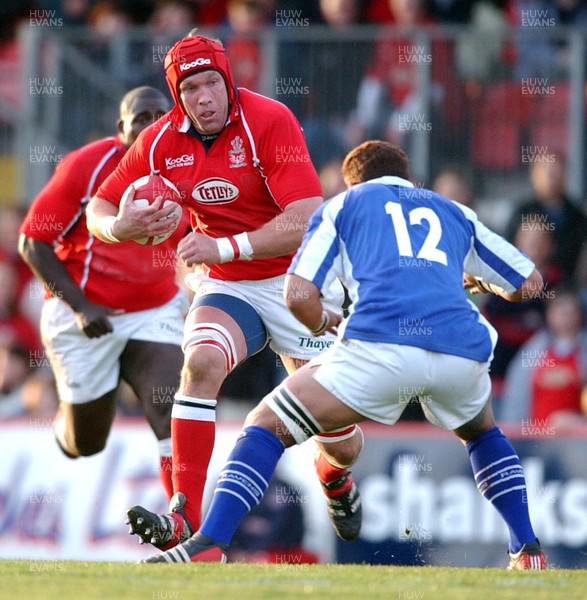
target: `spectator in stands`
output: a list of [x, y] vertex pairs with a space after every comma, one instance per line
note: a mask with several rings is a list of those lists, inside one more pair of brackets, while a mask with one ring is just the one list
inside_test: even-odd
[[365, 0], [364, 5], [364, 12], [366, 21], [370, 23], [382, 24], [389, 24], [393, 23], [394, 19], [390, 9], [388, 0]]
[[547, 228], [553, 231], [555, 243], [554, 262], [562, 270], [563, 279], [573, 282], [579, 255], [587, 238], [587, 216], [568, 196], [565, 191], [566, 181], [566, 171], [565, 160], [561, 155], [553, 153], [542, 153], [531, 156], [530, 179], [533, 194], [516, 209], [511, 217], [505, 233], [507, 239], [512, 240], [521, 223], [525, 223], [527, 228]]
[[141, 51], [137, 61], [141, 66], [142, 80], [147, 82], [152, 86], [163, 91], [167, 89], [164, 71], [161, 67], [166, 53], [178, 37], [182, 37], [196, 26], [195, 14], [196, 10], [193, 3], [188, 0], [158, 0], [153, 11], [147, 23], [151, 31], [148, 47]]
[[201, 26], [213, 26], [220, 25], [224, 20], [226, 16], [226, 8], [227, 0], [189, 0], [196, 10], [196, 22]]
[[468, 97], [472, 100], [478, 99], [484, 83], [510, 74], [512, 59], [511, 55], [512, 49], [507, 37], [511, 25], [505, 12], [498, 4], [504, 4], [496, 2], [483, 1], [474, 3], [470, 10], [470, 21], [471, 27], [460, 33], [457, 39], [455, 49], [456, 61], [459, 74], [466, 82], [466, 89]]
[[427, 10], [431, 17], [443, 23], [454, 24], [466, 24], [471, 22], [473, 12], [480, 4], [485, 5], [490, 5], [498, 10], [502, 10], [502, 5], [506, 4], [507, 0], [433, 0], [428, 0], [427, 5]]
[[555, 0], [556, 8], [562, 25], [578, 25], [583, 26], [587, 25], [587, 6], [583, 0]]
[[101, 0], [93, 5], [88, 14], [88, 24], [94, 32], [104, 39], [108, 39], [122, 32], [133, 24], [131, 17], [122, 7], [120, 4], [113, 0]]
[[54, 15], [54, 18], [63, 20], [64, 25], [85, 25], [88, 12], [93, 4], [95, 4], [95, 0], [34, 0], [35, 10], [53, 11], [47, 14]]
[[534, 424], [547, 422], [551, 425], [576, 422], [587, 414], [587, 333], [583, 328], [583, 315], [579, 297], [573, 290], [558, 291], [546, 305], [546, 326], [524, 345], [512, 360], [508, 369], [501, 413], [501, 420], [516, 422], [529, 418]]
[[[386, 30], [377, 44], [374, 57], [360, 85], [353, 118], [346, 132], [346, 142], [350, 148], [368, 138], [381, 138], [409, 149], [414, 133], [442, 133], [432, 129], [430, 124], [433, 114], [438, 117], [436, 129], [441, 130], [450, 123], [456, 123], [460, 118], [459, 100], [460, 96], [456, 79], [452, 43], [442, 38], [432, 40], [428, 50], [421, 40], [421, 34], [434, 32], [434, 22], [426, 13], [424, 0], [388, 0], [398, 31]], [[430, 107], [420, 87], [421, 71], [429, 66], [431, 73]]]
[[160, 37], [166, 40], [172, 40], [176, 39], [178, 35], [184, 35], [196, 25], [194, 17], [195, 10], [192, 4], [187, 0], [158, 0], [155, 4], [154, 9], [148, 21], [148, 25], [151, 27], [154, 37]]
[[515, 74], [521, 78], [559, 77], [566, 74], [570, 65], [571, 54], [568, 47], [568, 37], [554, 37], [536, 35], [540, 28], [569, 25], [583, 27], [587, 26], [587, 6], [583, 0], [513, 0], [512, 4], [515, 24], [518, 28]]
[[[443, 23], [455, 24], [465, 24], [470, 22], [472, 12], [477, 5], [482, 4], [490, 4], [501, 10], [507, 5], [509, 0], [427, 0], [426, 5], [426, 11], [429, 16]], [[366, 19], [370, 22], [382, 24], [390, 24], [394, 23], [394, 16], [388, 0], [364, 0]]]
[[495, 349], [490, 373], [493, 385], [493, 391], [498, 407], [503, 389], [507, 369], [510, 362], [519, 350], [544, 324], [544, 315], [547, 298], [554, 294], [554, 288], [561, 283], [562, 271], [553, 260], [555, 248], [553, 233], [548, 227], [533, 224], [521, 223], [514, 237], [513, 243], [531, 259], [543, 277], [545, 290], [541, 296], [523, 303], [509, 303], [494, 295], [486, 295], [487, 300], [481, 307], [481, 312], [497, 330], [499, 336]]
[[473, 208], [473, 193], [469, 182], [464, 172], [459, 167], [453, 166], [449, 166], [441, 169], [434, 179], [432, 186], [433, 191], [445, 197], [460, 203], [461, 204]]
[[224, 45], [230, 61], [233, 74], [236, 85], [258, 92], [262, 92], [262, 76], [264, 65], [259, 36], [263, 29], [271, 24], [275, 4], [273, 0], [228, 0], [226, 8], [228, 31], [224, 39]]

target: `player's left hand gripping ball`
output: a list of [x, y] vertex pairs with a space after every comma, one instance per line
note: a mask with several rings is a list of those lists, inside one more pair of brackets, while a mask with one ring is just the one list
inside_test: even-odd
[[[182, 198], [180, 192], [174, 184], [163, 176], [151, 174], [140, 178], [131, 184], [135, 191], [133, 203], [138, 206], [146, 206], [152, 203], [159, 197], [163, 197], [163, 208], [176, 202], [177, 205], [167, 218], [175, 216], [181, 216], [182, 210], [181, 206], [182, 202]], [[174, 233], [174, 229], [163, 234], [133, 240], [142, 245], [148, 244], [155, 245], [162, 243]], [[176, 221], [179, 225], [180, 220]]]

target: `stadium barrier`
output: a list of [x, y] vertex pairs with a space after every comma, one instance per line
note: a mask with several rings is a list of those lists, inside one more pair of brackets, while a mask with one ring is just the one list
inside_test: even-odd
[[[322, 562], [472, 566], [505, 566], [507, 531], [495, 511], [476, 490], [465, 450], [453, 435], [424, 424], [403, 424], [390, 429], [372, 424], [365, 425], [366, 445], [353, 470], [363, 496], [364, 520], [360, 538], [352, 544], [336, 540], [330, 527], [321, 491], [311, 465], [314, 445], [310, 442], [287, 451], [279, 466], [279, 475], [287, 484], [287, 489], [276, 488], [276, 503], [294, 500], [302, 505], [305, 520], [304, 549], [318, 555]], [[0, 536], [0, 558], [25, 559], [36, 565], [41, 561], [87, 560], [106, 561], [134, 561], [153, 553], [149, 547], [139, 546], [135, 536], [129, 536], [124, 522], [125, 508], [137, 503], [163, 512], [166, 503], [159, 481], [156, 442], [143, 421], [129, 419], [116, 422], [104, 453], [71, 462], [60, 453], [52, 436], [52, 419], [18, 420], [0, 423]], [[587, 427], [558, 430], [543, 422], [527, 421], [518, 426], [504, 428], [519, 452], [527, 477], [528, 500], [535, 528], [547, 552], [551, 568], [587, 568], [587, 464], [584, 459]], [[213, 483], [240, 429], [236, 423], [219, 425], [206, 496], [210, 496]]]

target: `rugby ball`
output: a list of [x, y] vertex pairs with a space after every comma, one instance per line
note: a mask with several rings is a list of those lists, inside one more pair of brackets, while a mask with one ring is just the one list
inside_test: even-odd
[[[163, 207], [170, 205], [174, 202], [178, 204], [169, 217], [176, 215], [181, 216], [182, 210], [181, 206], [182, 202], [182, 198], [180, 192], [174, 184], [163, 176], [151, 174], [140, 178], [131, 184], [135, 190], [133, 202], [138, 206], [147, 206], [152, 203], [155, 199], [161, 196], [163, 197]], [[162, 235], [141, 238], [133, 241], [143, 245], [156, 245], [165, 241], [173, 234], [175, 229]]]

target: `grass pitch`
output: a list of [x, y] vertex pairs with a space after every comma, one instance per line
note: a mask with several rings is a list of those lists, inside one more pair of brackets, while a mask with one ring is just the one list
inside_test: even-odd
[[102, 600], [116, 599], [174, 600], [205, 599], [216, 600], [301, 599], [324, 598], [363, 600], [387, 599], [408, 600], [482, 600], [486, 599], [511, 600], [529, 599], [534, 600], [584, 600], [587, 596], [587, 570], [555, 570], [544, 572], [513, 573], [496, 569], [473, 569], [442, 567], [404, 567], [353, 565], [264, 565], [241, 564], [141, 565], [135, 564], [32, 560], [28, 561], [0, 561], [0, 598], [35, 600]]

